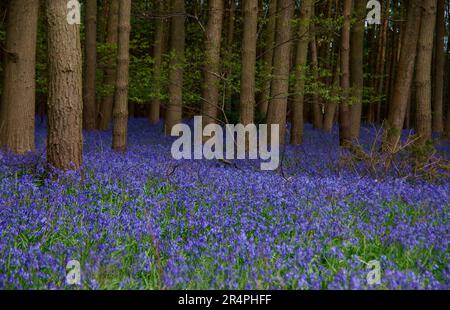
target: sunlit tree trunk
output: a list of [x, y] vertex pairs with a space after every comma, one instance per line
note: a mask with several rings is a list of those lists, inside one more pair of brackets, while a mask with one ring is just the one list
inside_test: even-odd
[[83, 141], [82, 132], [82, 109], [83, 105], [82, 94], [82, 62], [80, 38], [80, 26], [75, 24], [71, 25], [66, 21], [67, 9], [65, 1], [46, 1], [46, 8], [48, 28], [48, 68], [49, 74], [48, 97], [48, 126], [47, 149], [47, 161], [53, 167], [64, 170], [78, 169], [82, 162]]

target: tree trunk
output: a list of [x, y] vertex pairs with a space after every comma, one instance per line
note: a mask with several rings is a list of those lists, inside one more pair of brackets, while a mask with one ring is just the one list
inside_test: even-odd
[[206, 61], [204, 73], [204, 84], [202, 100], [203, 100], [202, 110], [203, 118], [203, 125], [205, 126], [212, 123], [216, 123], [217, 121], [219, 109], [219, 88], [221, 80], [220, 77], [220, 52], [224, 5], [223, 0], [209, 0], [209, 15], [206, 33]]
[[39, 4], [39, 0], [33, 0], [24, 2], [19, 0], [10, 0], [7, 12], [6, 44], [5, 49], [8, 53], [5, 59], [3, 91], [1, 100], [0, 121], [0, 146], [5, 148], [15, 153], [22, 154], [35, 149], [35, 75], [36, 53], [37, 29]]
[[264, 64], [267, 70], [266, 72], [267, 76], [261, 94], [261, 101], [259, 104], [259, 111], [261, 115], [265, 118], [267, 115], [268, 107], [270, 99], [273, 68], [273, 62], [274, 48], [276, 27], [277, 5], [277, 0], [270, 0], [269, 7], [269, 16], [266, 33], [266, 41], [264, 55]]
[[86, 11], [85, 18], [86, 22], [85, 39], [85, 61], [84, 84], [83, 113], [83, 128], [87, 130], [92, 130], [96, 128], [96, 76], [97, 54], [96, 46], [97, 42], [97, 1], [86, 1]]
[[256, 62], [257, 31], [258, 9], [258, 0], [247, 0], [243, 2], [244, 16], [243, 34], [242, 47], [242, 57], [241, 80], [240, 109], [240, 122], [245, 125], [254, 123], [255, 101], [255, 84]]
[[155, 124], [159, 122], [160, 118], [160, 108], [161, 102], [160, 98], [161, 94], [161, 79], [162, 53], [164, 38], [164, 24], [165, 24], [163, 16], [164, 12], [164, 5], [163, 0], [158, 0], [158, 12], [159, 16], [156, 22], [155, 38], [154, 45], [153, 55], [154, 61], [154, 65], [153, 72], [154, 76], [155, 96], [152, 100], [150, 107], [149, 120], [151, 124]]
[[305, 91], [305, 69], [308, 53], [308, 47], [310, 39], [310, 32], [311, 20], [313, 4], [313, 0], [303, 0], [301, 6], [300, 18], [299, 23], [300, 23], [298, 33], [299, 39], [296, 47], [295, 70], [294, 98], [292, 108], [293, 108], [292, 115], [292, 126], [290, 138], [290, 143], [296, 145], [301, 144], [303, 139], [303, 131], [304, 123], [303, 114]]
[[433, 112], [433, 131], [438, 133], [442, 133], [444, 128], [443, 123], [443, 102], [444, 86], [445, 64], [445, 58], [446, 56], [444, 43], [445, 35], [445, 0], [438, 0], [437, 5], [436, 35], [436, 43], [435, 66], [435, 85], [434, 89]]
[[[311, 38], [310, 43], [311, 65], [313, 72], [314, 83], [318, 83], [320, 79], [319, 74], [319, 66], [318, 57], [317, 44], [315, 30], [315, 25], [312, 23], [310, 27], [310, 34]], [[313, 101], [312, 105], [313, 109], [313, 124], [314, 128], [321, 129], [323, 128], [323, 113], [322, 108], [321, 99], [318, 93], [314, 92], [313, 96]], [[312, 6], [312, 16], [315, 16], [314, 9], [314, 3]]]
[[352, 93], [353, 102], [350, 108], [351, 130], [351, 139], [359, 139], [362, 110], [363, 91], [364, 81], [363, 63], [364, 49], [364, 39], [366, 4], [364, 1], [356, 1], [354, 6], [356, 21], [351, 31], [350, 60], [351, 58], [351, 80], [353, 95]]
[[431, 73], [432, 65], [433, 43], [436, 18], [436, 0], [423, 0], [423, 7], [417, 51], [416, 76], [416, 130], [419, 137], [419, 142], [424, 143], [432, 139], [432, 135], [431, 98], [432, 93], [431, 86]]
[[49, 55], [48, 66], [49, 71], [48, 102], [48, 126], [47, 149], [47, 162], [53, 167], [64, 170], [78, 169], [82, 162], [83, 141], [82, 132], [82, 62], [79, 25], [70, 25], [67, 21], [67, 9], [65, 1], [46, 1], [46, 5], [48, 29], [48, 51]]
[[[104, 97], [103, 97], [100, 105], [99, 118], [98, 128], [101, 130], [108, 130], [110, 127], [112, 117], [112, 113], [114, 100], [114, 88], [116, 77], [116, 70], [115, 66], [116, 60], [116, 52], [113, 52], [107, 62], [107, 66], [104, 73], [104, 84], [110, 93]], [[115, 50], [117, 46], [119, 5], [119, 0], [111, 0], [110, 7], [110, 11], [108, 19], [106, 43], [111, 46], [112, 50], [116, 51]]]
[[[226, 58], [229, 65], [232, 60], [233, 52], [233, 48], [235, 29], [235, 18], [236, 4], [236, 0], [229, 0], [229, 6], [228, 23], [227, 32], [226, 45], [227, 43], [226, 52]], [[229, 81], [225, 89], [225, 110], [228, 112], [232, 110], [232, 93], [233, 91]], [[228, 82], [231, 78], [232, 73], [231, 68], [227, 68], [226, 76], [225, 77]]]
[[421, 12], [421, 6], [422, 0], [409, 0], [407, 20], [402, 40], [400, 56], [394, 90], [393, 99], [390, 106], [384, 144], [384, 149], [390, 151], [394, 151], [398, 149], [402, 129], [408, 104], [409, 93], [413, 77], [416, 54], [417, 44], [420, 26]]
[[173, 126], [181, 122], [182, 118], [182, 96], [184, 64], [185, 56], [184, 57], [185, 43], [185, 4], [184, 0], [171, 0], [171, 9], [172, 15], [171, 19], [170, 42], [170, 49], [173, 54], [170, 61], [169, 86], [169, 101], [166, 111], [164, 127], [164, 131], [166, 135], [170, 135]]
[[271, 86], [271, 93], [267, 116], [267, 121], [268, 125], [279, 124], [279, 143], [284, 146], [285, 142], [286, 122], [288, 92], [289, 88], [290, 54], [291, 50], [291, 21], [293, 17], [295, 8], [295, 4], [293, 0], [278, 0], [277, 6], [279, 14], [277, 18], [276, 35], [276, 41], [273, 62], [273, 78]]
[[339, 107], [339, 133], [340, 145], [345, 145], [351, 142], [350, 115], [349, 109], [350, 89], [350, 78], [349, 74], [350, 54], [350, 38], [351, 16], [352, 0], [344, 0], [344, 22], [342, 30], [340, 63], [341, 65], [341, 86], [343, 94]]
[[131, 25], [130, 27], [131, 0], [119, 0], [119, 30], [118, 39], [117, 62], [117, 67], [116, 88], [113, 113], [114, 119], [112, 148], [117, 151], [125, 151], [127, 147], [128, 110], [128, 93], [129, 71], [129, 44]]

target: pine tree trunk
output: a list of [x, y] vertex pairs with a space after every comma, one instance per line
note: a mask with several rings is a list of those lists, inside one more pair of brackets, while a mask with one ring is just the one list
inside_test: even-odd
[[6, 44], [5, 49], [9, 54], [5, 56], [3, 90], [1, 99], [0, 122], [0, 146], [5, 148], [15, 153], [22, 154], [35, 149], [35, 75], [36, 53], [37, 29], [39, 2], [38, 0], [32, 0], [24, 2], [19, 0], [11, 0], [8, 7], [7, 14]]
[[364, 51], [364, 40], [366, 4], [364, 1], [356, 1], [354, 5], [355, 15], [356, 20], [351, 32], [350, 58], [351, 60], [351, 79], [353, 103], [350, 108], [351, 130], [351, 139], [359, 139], [362, 110], [363, 89], [364, 83], [363, 61]]
[[172, 15], [171, 19], [170, 42], [170, 49], [173, 54], [170, 61], [169, 86], [169, 100], [166, 111], [164, 127], [164, 131], [166, 135], [170, 135], [173, 126], [181, 122], [182, 118], [182, 96], [184, 64], [185, 58], [184, 54], [185, 46], [185, 4], [184, 0], [171, 0], [171, 9]]
[[161, 83], [160, 83], [162, 68], [162, 53], [164, 38], [164, 26], [165, 24], [164, 19], [162, 16], [164, 13], [164, 5], [163, 0], [157, 0], [158, 6], [158, 12], [159, 16], [156, 22], [155, 38], [154, 45], [153, 55], [154, 61], [154, 66], [153, 70], [155, 91], [155, 96], [152, 100], [150, 107], [149, 120], [151, 124], [155, 124], [159, 122], [160, 118], [160, 108], [161, 102], [160, 98], [161, 94]]
[[47, 160], [50, 166], [64, 170], [78, 169], [82, 162], [83, 141], [82, 132], [82, 109], [83, 105], [82, 94], [82, 62], [80, 38], [80, 25], [70, 25], [67, 21], [67, 10], [65, 1], [47, 1], [46, 5], [48, 29], [48, 48], [49, 58], [48, 63], [49, 75], [48, 98], [48, 126], [47, 149]]
[[350, 74], [349, 70], [350, 58], [350, 38], [351, 16], [352, 0], [344, 0], [344, 22], [342, 30], [341, 45], [341, 56], [340, 60], [341, 68], [341, 86], [343, 94], [339, 107], [339, 133], [340, 145], [345, 145], [351, 142], [350, 113], [349, 109], [350, 91]]
[[402, 129], [408, 104], [409, 94], [413, 77], [418, 37], [420, 28], [421, 10], [421, 0], [409, 0], [407, 19], [402, 40], [399, 62], [396, 77], [393, 98], [390, 106], [386, 131], [385, 141], [383, 146], [385, 150], [394, 151], [398, 149]]
[[205, 126], [212, 123], [216, 123], [217, 121], [219, 109], [219, 88], [221, 80], [220, 77], [220, 54], [221, 38], [223, 19], [223, 13], [224, 5], [223, 0], [209, 0], [209, 15], [206, 33], [206, 61], [204, 73], [204, 84], [202, 100], [203, 100], [202, 108], [203, 120], [203, 125]]
[[435, 85], [434, 89], [433, 110], [433, 131], [438, 133], [442, 133], [444, 128], [443, 123], [443, 104], [444, 86], [445, 64], [445, 58], [446, 56], [444, 43], [445, 35], [445, 0], [438, 0], [437, 5], [436, 35], [436, 43], [435, 66]]
[[[112, 117], [112, 113], [114, 100], [114, 89], [116, 78], [116, 70], [115, 66], [116, 60], [116, 53], [112, 53], [107, 63], [107, 67], [104, 71], [104, 81], [103, 83], [110, 93], [104, 97], [102, 99], [100, 106], [99, 117], [99, 121], [98, 128], [101, 130], [108, 130], [110, 127]], [[111, 46], [114, 52], [117, 46], [118, 30], [119, 6], [119, 0], [110, 0], [110, 11], [108, 19], [106, 43]]]
[[292, 126], [290, 138], [290, 143], [296, 145], [301, 144], [303, 139], [304, 115], [303, 115], [305, 91], [305, 69], [308, 53], [308, 47], [310, 39], [310, 28], [313, 4], [313, 0], [303, 0], [301, 6], [298, 35], [299, 37], [296, 48], [295, 69], [295, 73], [294, 96], [292, 108]]
[[264, 87], [261, 93], [261, 101], [258, 106], [261, 116], [265, 118], [267, 115], [268, 107], [270, 99], [271, 87], [273, 68], [273, 62], [274, 48], [276, 27], [277, 5], [277, 0], [270, 0], [269, 5], [269, 15], [266, 33], [266, 41], [264, 55], [264, 65], [266, 66], [267, 70], [266, 74], [268, 75], [264, 84]]
[[279, 143], [284, 146], [285, 142], [286, 124], [287, 104], [289, 85], [290, 57], [291, 49], [291, 21], [294, 15], [295, 5], [294, 0], [278, 0], [277, 5], [279, 14], [277, 18], [276, 35], [276, 41], [273, 62], [273, 80], [272, 78], [270, 101], [267, 116], [267, 123], [270, 125], [275, 124], [279, 124]]
[[97, 46], [96, 48], [97, 40], [97, 1], [86, 1], [86, 13], [85, 18], [86, 22], [85, 39], [85, 61], [84, 84], [83, 111], [83, 128], [87, 130], [92, 130], [96, 128], [96, 77], [97, 55]]
[[255, 84], [256, 62], [257, 31], [258, 9], [258, 0], [247, 0], [243, 2], [244, 16], [243, 34], [242, 47], [242, 57], [241, 80], [240, 109], [240, 122], [245, 125], [254, 123], [255, 103]]
[[423, 0], [423, 7], [418, 45], [416, 69], [416, 130], [419, 137], [419, 142], [424, 143], [432, 139], [431, 97], [432, 93], [431, 84], [431, 73], [432, 65], [433, 45], [434, 33], [436, 18], [436, 0]]
[[113, 114], [114, 119], [112, 148], [117, 151], [125, 151], [127, 147], [128, 112], [128, 93], [129, 71], [129, 44], [131, 25], [130, 27], [131, 0], [119, 0], [119, 28], [118, 39], [117, 62], [117, 68], [116, 87]]

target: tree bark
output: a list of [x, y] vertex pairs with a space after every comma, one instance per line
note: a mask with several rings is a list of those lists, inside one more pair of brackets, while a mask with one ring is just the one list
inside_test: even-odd
[[85, 61], [84, 84], [83, 113], [83, 128], [87, 130], [92, 130], [96, 128], [96, 77], [97, 55], [97, 1], [86, 1], [86, 13], [85, 18], [86, 22], [85, 39]]
[[161, 102], [160, 98], [161, 94], [161, 83], [160, 83], [162, 68], [162, 54], [164, 38], [164, 18], [162, 17], [164, 10], [164, 5], [163, 0], [158, 0], [158, 13], [160, 16], [157, 20], [156, 25], [154, 47], [153, 54], [154, 62], [153, 75], [154, 73], [155, 96], [152, 100], [150, 107], [149, 120], [151, 124], [155, 124], [159, 122], [160, 118], [160, 108]]
[[350, 114], [349, 110], [350, 88], [349, 64], [350, 66], [350, 38], [351, 16], [352, 0], [344, 0], [344, 22], [342, 30], [340, 63], [341, 65], [341, 86], [343, 94], [339, 107], [339, 133], [340, 145], [345, 145], [351, 142]]
[[46, 1], [46, 5], [48, 29], [48, 51], [49, 55], [48, 66], [49, 71], [48, 102], [48, 126], [47, 149], [47, 160], [50, 166], [64, 170], [78, 169], [82, 163], [83, 140], [82, 133], [82, 109], [83, 105], [82, 94], [82, 62], [79, 25], [70, 25], [67, 21], [67, 10], [65, 1]]
[[110, 0], [110, 11], [108, 19], [106, 44], [109, 44], [114, 51], [107, 62], [107, 66], [104, 73], [104, 84], [106, 88], [110, 89], [110, 94], [103, 97], [100, 105], [99, 118], [98, 128], [101, 130], [108, 130], [110, 127], [112, 117], [112, 113], [114, 100], [114, 89], [116, 77], [116, 70], [115, 66], [116, 58], [116, 51], [118, 34], [119, 4], [119, 0]]
[[3, 89], [1, 100], [0, 121], [0, 146], [18, 154], [22, 154], [35, 149], [35, 75], [36, 53], [37, 29], [39, 4], [39, 0], [32, 0], [24, 2], [19, 0], [10, 0], [7, 12], [6, 44], [5, 49], [8, 53], [5, 58]]
[[445, 0], [438, 0], [437, 5], [436, 35], [436, 43], [435, 66], [435, 84], [434, 88], [433, 111], [433, 131], [438, 133], [442, 133], [444, 128], [443, 121], [443, 105], [445, 65], [445, 58], [446, 56], [444, 43], [445, 35]]
[[263, 60], [267, 70], [266, 74], [268, 75], [264, 84], [263, 89], [261, 93], [261, 101], [259, 104], [259, 111], [261, 115], [265, 118], [267, 115], [268, 107], [270, 99], [273, 68], [273, 62], [274, 48], [276, 27], [277, 5], [277, 0], [270, 0], [269, 7], [269, 16], [266, 33], [266, 41], [264, 55]]
[[206, 61], [204, 73], [204, 84], [202, 100], [203, 124], [205, 126], [212, 123], [216, 123], [217, 121], [219, 109], [219, 88], [221, 80], [220, 77], [220, 54], [221, 38], [223, 19], [223, 13], [224, 5], [223, 0], [209, 0], [209, 15], [206, 32]]
[[303, 115], [305, 91], [305, 69], [308, 53], [308, 47], [310, 39], [310, 30], [313, 4], [313, 0], [303, 0], [301, 6], [298, 34], [299, 38], [296, 48], [295, 69], [295, 74], [294, 95], [292, 109], [292, 126], [290, 138], [290, 143], [296, 145], [302, 144], [303, 136], [304, 119]]
[[422, 13], [418, 46], [416, 69], [416, 130], [419, 137], [419, 142], [423, 144], [432, 139], [432, 135], [431, 96], [432, 95], [431, 82], [432, 61], [434, 32], [436, 20], [436, 0], [424, 0]]
[[352, 93], [353, 102], [350, 108], [351, 130], [351, 139], [359, 139], [362, 110], [363, 91], [364, 81], [363, 63], [364, 49], [364, 28], [366, 8], [366, 3], [363, 1], [356, 1], [354, 5], [355, 15], [356, 21], [351, 31], [350, 60], [351, 58], [351, 80], [353, 95]]
[[116, 89], [115, 96], [113, 113], [114, 119], [112, 148], [117, 151], [125, 151], [127, 147], [128, 112], [128, 93], [129, 71], [129, 44], [131, 25], [130, 27], [131, 4], [131, 0], [119, 0], [119, 29], [118, 40], [117, 63]]
[[285, 144], [286, 123], [287, 105], [289, 86], [290, 57], [291, 47], [291, 21], [293, 17], [295, 8], [295, 4], [293, 0], [278, 0], [277, 6], [279, 14], [277, 18], [276, 35], [276, 40], [273, 63], [273, 77], [271, 87], [271, 93], [267, 116], [267, 121], [268, 125], [279, 124], [279, 142], [281, 146]]
[[258, 0], [247, 0], [243, 2], [244, 16], [242, 48], [241, 88], [240, 99], [240, 122], [245, 125], [254, 123], [255, 101], [255, 84], [256, 62], [257, 31], [258, 9]]
[[[226, 51], [226, 58], [228, 65], [232, 61], [233, 53], [233, 47], [235, 32], [235, 22], [236, 0], [229, 0], [229, 9], [228, 20], [227, 35], [226, 42], [227, 46]], [[225, 110], [228, 112], [232, 110], [232, 99], [233, 91], [229, 81], [225, 89]], [[228, 82], [231, 77], [232, 73], [231, 68], [227, 68], [227, 72], [225, 73], [225, 77]]]
[[171, 9], [172, 15], [171, 19], [170, 42], [170, 49], [173, 54], [170, 61], [169, 86], [169, 101], [166, 111], [164, 127], [164, 131], [166, 135], [170, 135], [173, 126], [181, 122], [182, 118], [182, 96], [184, 65], [185, 58], [184, 54], [185, 46], [185, 4], [184, 0], [171, 0]]
[[407, 108], [410, 89], [413, 77], [419, 31], [420, 30], [421, 8], [422, 0], [409, 0], [407, 20], [402, 40], [399, 63], [395, 83], [393, 98], [390, 106], [387, 125], [385, 138], [383, 148], [392, 152], [398, 149], [400, 140], [401, 132], [403, 125]]

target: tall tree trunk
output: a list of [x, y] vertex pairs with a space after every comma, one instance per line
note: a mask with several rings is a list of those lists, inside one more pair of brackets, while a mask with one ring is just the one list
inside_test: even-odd
[[22, 154], [35, 149], [35, 75], [36, 53], [37, 29], [39, 4], [39, 0], [32, 0], [24, 2], [19, 0], [10, 0], [7, 12], [6, 44], [5, 49], [8, 53], [5, 60], [3, 90], [1, 101], [0, 120], [0, 145], [15, 153]]
[[295, 4], [293, 0], [278, 0], [277, 6], [279, 14], [277, 18], [276, 35], [276, 41], [273, 62], [273, 78], [271, 86], [271, 93], [267, 116], [267, 121], [268, 125], [279, 124], [279, 143], [284, 146], [285, 142], [286, 124], [287, 104], [289, 85], [290, 57], [291, 47], [291, 21], [293, 17], [295, 8]]
[[362, 112], [363, 89], [364, 83], [363, 61], [364, 51], [364, 28], [366, 8], [366, 3], [363, 1], [355, 1], [354, 8], [356, 21], [351, 31], [350, 60], [351, 58], [351, 81], [353, 102], [350, 108], [351, 132], [351, 139], [358, 139], [359, 137]]
[[341, 54], [340, 58], [341, 70], [341, 86], [343, 93], [343, 97], [341, 100], [339, 107], [339, 133], [340, 145], [348, 144], [351, 140], [350, 115], [349, 109], [350, 89], [350, 78], [349, 74], [350, 60], [350, 38], [351, 16], [352, 0], [344, 0], [344, 22], [342, 30], [341, 45]]
[[265, 118], [267, 115], [268, 107], [270, 99], [272, 78], [271, 78], [273, 70], [273, 62], [274, 48], [276, 27], [277, 5], [277, 0], [270, 0], [269, 5], [269, 14], [267, 27], [266, 32], [266, 40], [264, 55], [263, 60], [267, 70], [266, 74], [268, 75], [264, 84], [263, 89], [261, 93], [261, 101], [258, 106], [260, 114]]
[[169, 100], [166, 112], [164, 126], [164, 131], [166, 135], [170, 135], [173, 126], [181, 122], [182, 118], [182, 98], [183, 78], [185, 55], [185, 4], [184, 0], [171, 0], [171, 11], [172, 15], [171, 19], [170, 42], [170, 49], [173, 53], [173, 56], [170, 61], [169, 86]]
[[158, 12], [159, 16], [156, 23], [155, 37], [153, 54], [154, 62], [154, 66], [153, 70], [155, 91], [155, 97], [152, 99], [150, 107], [149, 120], [151, 124], [155, 124], [159, 122], [160, 118], [160, 108], [161, 102], [160, 98], [161, 94], [161, 84], [160, 82], [161, 78], [162, 54], [164, 38], [164, 24], [165, 24], [163, 16], [164, 12], [164, 5], [163, 0], [157, 0], [158, 8]]
[[440, 133], [442, 133], [444, 128], [443, 123], [443, 104], [444, 86], [445, 64], [445, 58], [446, 56], [444, 43], [445, 35], [445, 0], [438, 0], [437, 5], [436, 35], [435, 74], [435, 85], [434, 89], [433, 110], [433, 131]]
[[[235, 32], [235, 22], [236, 0], [229, 0], [229, 4], [228, 8], [229, 8], [227, 33], [226, 44], [227, 44], [226, 51], [226, 58], [228, 65], [232, 60], [233, 51], [233, 47]], [[225, 90], [225, 110], [228, 112], [232, 110], [232, 88], [229, 81]], [[225, 76], [226, 80], [232, 79], [231, 78], [232, 73], [231, 68], [227, 68], [226, 74]]]
[[[310, 45], [311, 65], [313, 72], [314, 83], [318, 83], [320, 79], [319, 74], [319, 68], [318, 55], [315, 26], [312, 22], [310, 28], [310, 38], [311, 36]], [[313, 103], [312, 101], [313, 113], [313, 124], [314, 128], [321, 129], [323, 128], [323, 116], [321, 100], [320, 95], [316, 92], [312, 95]], [[315, 16], [315, 9], [313, 3], [312, 7], [312, 11], [311, 16]]]
[[405, 118], [406, 109], [407, 109], [410, 89], [413, 77], [418, 37], [420, 28], [421, 10], [421, 6], [422, 0], [409, 0], [409, 4], [406, 24], [402, 40], [400, 56], [396, 78], [393, 97], [389, 111], [385, 140], [383, 146], [385, 150], [394, 151], [398, 149], [402, 129]]
[[85, 40], [85, 59], [84, 86], [83, 111], [83, 128], [87, 130], [92, 130], [96, 128], [96, 76], [97, 54], [97, 36], [97, 1], [86, 1], [86, 12], [85, 17], [86, 21]]
[[240, 108], [240, 122], [245, 125], [254, 123], [255, 103], [255, 84], [256, 62], [257, 31], [258, 11], [258, 0], [247, 0], [243, 2], [244, 16], [243, 34], [242, 47], [242, 58], [241, 81]]
[[[446, 72], [447, 90], [446, 89], [447, 94], [446, 98], [447, 106], [447, 110], [445, 126], [445, 136], [449, 138], [450, 138], [450, 57], [448, 57], [449, 54], [450, 56], [450, 40], [447, 40], [447, 56], [446, 68], [447, 68]], [[447, 14], [450, 15], [450, 1], [448, 4], [447, 10]]]
[[64, 170], [78, 169], [82, 162], [83, 141], [82, 132], [82, 62], [80, 38], [80, 28], [77, 24], [71, 25], [66, 21], [67, 10], [65, 1], [46, 1], [46, 5], [48, 29], [48, 62], [49, 70], [48, 103], [48, 126], [47, 149], [47, 161], [53, 167]]
[[436, 19], [436, 0], [423, 0], [423, 7], [418, 45], [416, 69], [416, 127], [420, 143], [424, 143], [432, 139], [432, 135], [431, 98], [432, 93], [431, 84], [431, 79], [433, 47], [434, 32]]
[[108, 130], [110, 127], [112, 117], [112, 113], [114, 100], [114, 89], [116, 77], [116, 51], [118, 34], [119, 4], [119, 0], [110, 0], [110, 10], [108, 19], [106, 43], [111, 46], [114, 51], [108, 60], [106, 69], [104, 71], [104, 84], [110, 93], [104, 97], [103, 97], [100, 105], [99, 118], [98, 128], [101, 130]]
[[131, 25], [130, 27], [131, 4], [131, 0], [119, 0], [119, 29], [118, 40], [117, 63], [116, 89], [115, 96], [113, 113], [114, 119], [112, 148], [117, 151], [125, 151], [127, 147], [128, 112], [128, 93], [129, 71], [129, 44]]
[[292, 115], [292, 126], [290, 138], [290, 143], [296, 145], [301, 144], [303, 139], [303, 130], [304, 124], [303, 109], [305, 93], [305, 69], [308, 53], [308, 47], [310, 39], [310, 32], [311, 20], [313, 4], [313, 0], [303, 0], [301, 6], [298, 35], [299, 37], [296, 48], [295, 71], [294, 98], [292, 108], [293, 108]]
[[206, 61], [204, 75], [203, 101], [202, 109], [203, 119], [203, 123], [205, 126], [212, 123], [216, 123], [218, 117], [219, 107], [219, 88], [221, 80], [220, 79], [220, 54], [221, 38], [223, 19], [223, 13], [224, 5], [223, 0], [209, 0], [209, 15], [206, 33]]

